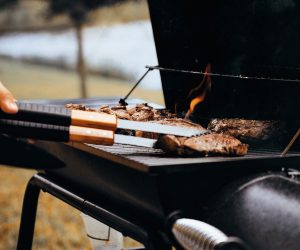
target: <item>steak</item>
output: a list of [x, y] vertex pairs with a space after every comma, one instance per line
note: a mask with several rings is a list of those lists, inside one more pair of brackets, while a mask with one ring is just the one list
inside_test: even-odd
[[170, 135], [158, 135], [154, 133], [148, 133], [140, 131], [136, 132], [137, 136], [145, 137], [154, 139], [158, 139], [158, 146], [163, 149], [167, 153], [173, 155], [185, 156], [200, 155], [204, 156], [213, 155], [232, 155], [241, 156], [247, 154], [248, 149], [248, 145], [242, 143], [237, 139], [229, 135], [223, 134], [213, 133], [207, 132], [207, 130], [200, 125], [181, 118], [172, 118], [168, 119], [164, 119], [157, 121], [151, 121], [156, 123], [182, 127], [198, 129], [200, 133], [205, 133], [201, 135], [189, 138]]
[[115, 114], [120, 119], [140, 121], [146, 121], [173, 126], [198, 129], [202, 135], [189, 138], [185, 137], [180, 137], [172, 135], [160, 135], [153, 133], [138, 131], [118, 130], [118, 133], [126, 134], [155, 139], [158, 139], [158, 146], [168, 154], [180, 156], [197, 156], [220, 155], [234, 155], [239, 156], [247, 154], [248, 145], [242, 143], [237, 139], [230, 135], [221, 133], [212, 132], [208, 132], [205, 128], [198, 124], [192, 122], [188, 120], [179, 118], [175, 115], [166, 110], [157, 110], [146, 104], [141, 104], [134, 106], [119, 105], [112, 107], [105, 105], [101, 106], [98, 110], [88, 108], [83, 105], [73, 105], [71, 104], [66, 107], [73, 109], [87, 110], [110, 114]]
[[204, 135], [189, 138], [183, 137], [177, 137], [173, 135], [168, 135], [160, 136], [158, 142], [160, 147], [167, 153], [172, 155], [187, 156], [193, 156], [200, 155], [204, 156], [215, 155], [221, 155], [242, 156], [247, 154], [248, 149], [248, 145], [242, 143], [237, 139], [236, 139], [231, 136], [222, 134], [211, 133]]
[[217, 133], [222, 133], [230, 135], [243, 141], [249, 143], [261, 143], [269, 140], [275, 137], [279, 137], [284, 129], [285, 125], [281, 122], [277, 121], [267, 121], [251, 120], [239, 119], [214, 119], [209, 123], [208, 128], [210, 130]]
[[206, 156], [209, 155], [232, 155], [242, 156], [247, 154], [248, 149], [248, 145], [242, 143], [237, 139], [231, 136], [223, 134], [212, 133], [200, 136], [188, 138], [184, 141], [184, 147]]
[[82, 104], [66, 104], [65, 107], [69, 109], [75, 110], [88, 111], [95, 111], [95, 110], [86, 106]]
[[[176, 126], [186, 128], [191, 128], [199, 130], [200, 133], [203, 133], [207, 130], [204, 128], [199, 124], [194, 123], [189, 121], [185, 119], [179, 118], [161, 118], [160, 120], [152, 121], [151, 122], [155, 123], [168, 125], [172, 126]], [[148, 138], [153, 139], [158, 139], [159, 137], [159, 135], [155, 133], [146, 132], [140, 131], [136, 131], [136, 136]]]
[[116, 115], [119, 119], [131, 120], [131, 116], [128, 111], [126, 107], [127, 106], [120, 106], [122, 105], [115, 106], [111, 108], [107, 105], [102, 105], [97, 112], [109, 114], [114, 115], [112, 114]]

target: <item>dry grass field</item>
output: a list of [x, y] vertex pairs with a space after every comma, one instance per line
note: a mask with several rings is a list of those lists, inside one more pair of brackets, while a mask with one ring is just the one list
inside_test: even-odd
[[[67, 71], [57, 68], [28, 64], [12, 60], [0, 58], [0, 79], [11, 91], [17, 99], [55, 99], [78, 98], [80, 97], [80, 92], [79, 81], [76, 73], [72, 71]], [[124, 97], [135, 83], [130, 83], [123, 80], [91, 75], [87, 78], [88, 94], [89, 97], [102, 97], [107, 96]], [[131, 98], [139, 98], [148, 101], [155, 102], [159, 104], [163, 104], [163, 96], [161, 92], [156, 90], [145, 90], [137, 88], [132, 94]]]
[[[91, 249], [89, 245], [89, 241], [85, 234], [84, 228], [79, 213], [74, 209], [45, 193], [41, 193], [40, 201], [37, 215], [37, 219], [33, 249]], [[25, 187], [27, 182], [34, 173], [34, 171], [25, 170], [1, 166], [0, 171], [1, 175], [0, 190], [0, 249], [6, 250], [15, 249], [18, 232], [22, 202]]]
[[[17, 99], [32, 98], [74, 98], [79, 97], [79, 89], [77, 77], [73, 72], [42, 66], [26, 64], [10, 60], [0, 59], [0, 79], [14, 94]], [[42, 192], [39, 204], [33, 249], [90, 249], [88, 238], [85, 235], [82, 222], [78, 211], [52, 197]], [[20, 217], [21, 208], [24, 191], [27, 182], [34, 173], [34, 171], [0, 166], [0, 173], [1, 178], [0, 185], [0, 250], [6, 250], [15, 249]], [[89, 96], [123, 96], [131, 87], [130, 83], [119, 80], [95, 76], [88, 77], [88, 90]], [[162, 104], [163, 102], [162, 94], [158, 91], [147, 91], [137, 89], [132, 96], [153, 101]], [[131, 244], [129, 240], [126, 240], [126, 245]]]

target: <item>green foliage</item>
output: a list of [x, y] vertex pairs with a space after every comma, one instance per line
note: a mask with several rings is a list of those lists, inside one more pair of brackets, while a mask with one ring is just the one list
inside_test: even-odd
[[122, 2], [122, 0], [49, 0], [49, 6], [51, 14], [51, 15], [64, 14], [68, 14], [71, 19], [74, 23], [81, 23], [85, 22], [87, 18], [88, 12], [96, 9], [99, 8], [107, 6], [112, 5], [118, 2]]

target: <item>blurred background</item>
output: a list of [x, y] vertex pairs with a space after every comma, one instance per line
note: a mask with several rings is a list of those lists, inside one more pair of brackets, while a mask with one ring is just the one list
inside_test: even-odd
[[[146, 0], [15, 0], [0, 0], [0, 79], [14, 95], [18, 99], [61, 99], [87, 97], [98, 97], [111, 96], [119, 98], [125, 96], [137, 80], [144, 74], [146, 65], [156, 65], [157, 61], [149, 14]], [[33, 249], [91, 249], [78, 211], [42, 192], [39, 204]], [[15, 249], [18, 232], [23, 195], [26, 184], [35, 171], [24, 170], [0, 166], [1, 179], [0, 186], [0, 249]], [[130, 97], [163, 104], [163, 99], [160, 80], [158, 72], [151, 72]], [[125, 239], [125, 245], [136, 245], [129, 239]]]

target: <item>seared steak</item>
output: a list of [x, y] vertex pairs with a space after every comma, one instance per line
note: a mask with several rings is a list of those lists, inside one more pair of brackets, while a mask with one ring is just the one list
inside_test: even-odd
[[261, 142], [269, 140], [280, 135], [284, 129], [284, 124], [278, 121], [262, 121], [256, 120], [234, 119], [214, 119], [208, 124], [208, 129], [214, 132], [227, 134], [235, 137], [245, 142], [253, 143], [254, 142]]
[[90, 111], [95, 111], [95, 110], [86, 106], [82, 104], [66, 104], [65, 107], [69, 109], [75, 110]]
[[[154, 120], [154, 117], [155, 109], [154, 109], [146, 104], [141, 104], [143, 105], [137, 105], [135, 109], [135, 112], [133, 112], [131, 117], [132, 117], [133, 120], [138, 121], [149, 121]], [[132, 112], [132, 110], [130, 111]]]
[[184, 147], [188, 148], [189, 150], [193, 150], [197, 152], [206, 155], [235, 155], [239, 156], [246, 155], [248, 150], [248, 145], [242, 143], [237, 139], [231, 136], [223, 134], [212, 133], [210, 134], [189, 138], [184, 141]]
[[159, 137], [159, 144], [162, 149], [166, 152], [170, 154], [183, 156], [198, 155], [208, 156], [209, 155], [232, 155], [241, 156], [247, 154], [248, 148], [248, 144], [243, 144], [238, 140], [231, 136], [222, 134], [211, 133], [204, 135], [188, 138], [182, 137], [178, 137], [171, 135], [167, 135]]
[[115, 114], [118, 118], [127, 120], [131, 120], [131, 116], [128, 112], [126, 106], [122, 106], [118, 105], [111, 108], [107, 105], [104, 105], [99, 108], [98, 112], [102, 112], [108, 114]]
[[[179, 118], [167, 118], [165, 119], [161, 118], [161, 120], [151, 121], [151, 122], [168, 125], [172, 126], [176, 126], [186, 128], [191, 128], [198, 129], [199, 131], [204, 133], [207, 130], [198, 124], [196, 124], [187, 120]], [[140, 137], [144, 137], [154, 139], [158, 139], [159, 135], [158, 134], [140, 131], [138, 131], [137, 130], [136, 135]]]
[[[184, 119], [178, 118], [173, 114], [165, 110], [156, 110], [146, 104], [142, 104], [130, 107], [123, 105], [119, 105], [112, 107], [106, 105], [102, 106], [97, 110], [92, 111], [101, 112], [109, 114], [115, 114], [118, 118], [122, 119], [140, 121], [146, 121], [175, 126], [198, 129], [204, 135], [189, 138], [183, 137], [179, 137], [172, 135], [160, 135], [153, 133], [148, 133], [139, 131], [133, 131], [121, 130], [117, 133], [127, 134], [131, 134], [134, 132], [136, 136], [158, 139], [158, 145], [167, 153], [181, 156], [200, 155], [204, 156], [209, 155], [236, 155], [238, 156], [247, 154], [248, 145], [242, 143], [230, 135], [207, 132], [207, 130], [200, 125]], [[93, 110], [82, 105], [67, 105], [68, 108], [84, 110]]]
[[234, 155], [241, 156], [247, 154], [248, 149], [248, 145], [242, 143], [237, 139], [229, 135], [213, 133], [205, 132], [208, 131], [201, 126], [201, 125], [190, 122], [190, 121], [178, 118], [173, 118], [169, 119], [165, 119], [157, 121], [151, 121], [156, 123], [189, 128], [194, 128], [205, 134], [199, 136], [188, 138], [184, 137], [180, 137], [172, 135], [162, 135], [158, 137], [158, 135], [154, 133], [148, 133], [139, 131], [135, 133], [138, 136], [156, 139], [158, 138], [158, 144], [163, 150], [169, 154], [184, 156], [197, 155]]

